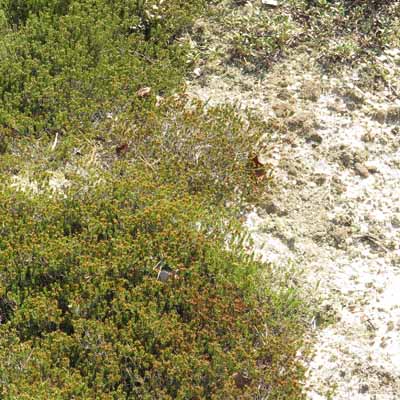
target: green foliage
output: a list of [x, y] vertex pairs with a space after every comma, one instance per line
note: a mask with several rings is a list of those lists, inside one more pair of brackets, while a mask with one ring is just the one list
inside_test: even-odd
[[[240, 115], [233, 106], [224, 106], [205, 108], [201, 102], [189, 101], [183, 96], [163, 100], [156, 108], [142, 114], [137, 120], [132, 121], [122, 116], [121, 121], [111, 122], [100, 127], [104, 134], [116, 147], [126, 145], [126, 151], [115, 158], [123, 160], [130, 164], [140, 165], [155, 172], [155, 179], [161, 183], [182, 183], [185, 192], [192, 194], [200, 193], [207, 194], [214, 204], [225, 205], [244, 201], [254, 200], [254, 171], [249, 168], [249, 160], [261, 142], [261, 136], [266, 129], [265, 123], [258, 117], [250, 112], [246, 115]], [[115, 153], [114, 146], [109, 146], [111, 153]]]
[[[303, 398], [299, 384], [304, 372], [295, 355], [302, 342], [304, 310], [297, 293], [281, 284], [276, 290], [269, 267], [257, 262], [242, 250], [243, 232], [238, 219], [248, 201], [255, 198], [256, 183], [264, 189], [269, 180], [256, 181], [250, 161], [268, 127], [252, 114], [239, 114], [233, 107], [206, 107], [181, 95], [169, 96], [178, 90], [187, 68], [186, 48], [176, 39], [189, 27], [193, 17], [204, 8], [206, 1], [111, 0], [0, 0], [0, 169], [1, 173], [0, 214], [0, 398], [10, 399], [251, 399], [256, 395], [274, 399], [297, 400]], [[61, 174], [66, 183], [51, 189], [53, 174]]]
[[366, 60], [370, 60], [387, 46], [398, 46], [400, 38], [398, 28], [400, 13], [400, 4], [396, 1], [366, 0], [317, 0], [309, 0], [305, 1], [290, 0], [290, 11], [295, 20], [306, 28], [300, 43], [305, 43], [313, 49], [318, 51], [319, 60], [325, 68], [331, 69], [340, 64], [350, 64]]
[[[215, 25], [211, 24], [213, 32], [212, 37], [218, 37], [217, 45], [213, 44], [216, 50], [210, 50], [205, 46], [202, 50], [202, 58], [208, 57], [211, 61], [218, 51], [219, 58], [224, 57], [227, 62], [236, 65], [246, 72], [260, 74], [266, 71], [275, 63], [287, 56], [295, 56], [296, 51], [307, 52], [326, 71], [334, 71], [345, 64], [350, 65], [363, 62], [373, 65], [376, 56], [388, 47], [399, 47], [400, 37], [398, 27], [400, 23], [400, 5], [399, 1], [365, 0], [290, 0], [280, 1], [278, 7], [268, 7], [259, 0], [250, 2], [233, 0], [218, 1], [214, 6], [212, 17], [215, 21]], [[200, 44], [209, 33], [205, 32], [198, 42]]]
[[[226, 215], [211, 213], [203, 197], [191, 196], [174, 186], [160, 186], [152, 177], [133, 169], [118, 181], [113, 174], [103, 177], [104, 182], [85, 194], [68, 193], [67, 199], [42, 195], [30, 197], [6, 189], [2, 191], [0, 272], [3, 304], [9, 304], [7, 316], [1, 325], [0, 378], [4, 399], [23, 398], [29, 399], [68, 398], [107, 399], [116, 398], [173, 399], [250, 398], [261, 381], [271, 393], [287, 393], [287, 398], [299, 399], [300, 393], [290, 382], [298, 379], [302, 371], [295, 360], [299, 329], [298, 318], [301, 308], [289, 293], [260, 292], [254, 285], [262, 266], [244, 254], [232, 242], [225, 251], [227, 234], [238, 228], [226, 223]], [[247, 374], [251, 384], [239, 389], [234, 382], [234, 373]], [[164, 282], [157, 278], [161, 270], [169, 271], [169, 279]], [[266, 326], [269, 333], [263, 336]]]
[[16, 0], [2, 0], [0, 3], [1, 8], [5, 11], [9, 24], [19, 26], [25, 23], [30, 16], [31, 15], [38, 15], [41, 13], [46, 12], [55, 15], [64, 15], [68, 9], [71, 0], [36, 0], [32, 1]]
[[[85, 126], [89, 123], [103, 119], [107, 113], [120, 111], [137, 103], [136, 92], [142, 85], [151, 85], [155, 94], [167, 93], [176, 87], [185, 68], [182, 55], [184, 50], [179, 43], [174, 43], [174, 39], [188, 24], [192, 16], [201, 6], [201, 2], [176, 0], [172, 2], [137, 1], [119, 2], [108, 0], [63, 1], [5, 1], [0, 9], [8, 22], [8, 28], [0, 40], [2, 51], [2, 62], [0, 68], [0, 123], [23, 133], [42, 133], [43, 129], [69, 130], [71, 126]], [[139, 108], [144, 104], [139, 102]]]
[[264, 69], [282, 53], [287, 48], [295, 33], [296, 27], [289, 15], [285, 15], [278, 10], [274, 12], [265, 8], [263, 9], [250, 8], [244, 15], [233, 15], [228, 19], [227, 24], [230, 28], [230, 54], [231, 60], [246, 68], [247, 71], [254, 72], [255, 70]]

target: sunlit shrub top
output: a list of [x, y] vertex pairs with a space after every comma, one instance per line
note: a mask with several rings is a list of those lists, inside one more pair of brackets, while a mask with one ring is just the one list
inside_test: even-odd
[[[298, 339], [292, 333], [297, 329], [291, 319], [299, 306], [281, 298], [280, 294], [257, 289], [261, 265], [241, 253], [232, 241], [227, 251], [226, 232], [234, 232], [237, 227], [227, 224], [224, 215], [209, 211], [202, 198], [177, 192], [176, 187], [157, 185], [150, 177], [131, 169], [129, 176], [116, 180], [104, 177], [104, 184], [85, 194], [69, 193], [69, 197], [28, 196], [19, 192], [4, 190], [1, 195], [0, 288], [1, 341], [0, 346], [0, 382], [6, 398], [116, 398], [167, 399], [245, 398], [256, 390], [255, 385], [260, 379], [280, 393], [299, 393], [291, 383], [302, 371], [293, 360]], [[251, 383], [238, 389], [234, 379], [235, 373], [244, 373]], [[167, 280], [160, 279], [160, 270], [170, 274]], [[269, 336], [263, 335], [268, 320]], [[277, 373], [285, 362], [285, 370]]]
[[20, 133], [42, 133], [43, 129], [50, 130], [55, 129], [68, 131], [71, 124], [76, 127], [101, 120], [109, 113], [134, 108], [138, 101], [134, 95], [140, 87], [151, 84], [154, 93], [166, 94], [178, 85], [186, 65], [183, 55], [186, 49], [174, 39], [188, 26], [191, 19], [202, 6], [202, 1], [127, 1], [93, 0], [14, 1], [1, 0], [0, 5], [1, 52], [0, 75], [0, 125], [12, 127]]

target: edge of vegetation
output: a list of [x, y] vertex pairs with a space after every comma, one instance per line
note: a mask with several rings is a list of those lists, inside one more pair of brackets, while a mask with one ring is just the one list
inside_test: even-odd
[[188, 48], [179, 39], [208, 4], [192, 0], [157, 1], [69, 0], [14, 1], [2, 0], [0, 4], [0, 168], [2, 173], [0, 199], [0, 386], [3, 399], [206, 399], [267, 397], [277, 399], [299, 399], [303, 396], [300, 384], [304, 371], [296, 356], [303, 339], [305, 311], [297, 291], [277, 281], [268, 265], [261, 264], [243, 250], [244, 233], [239, 221], [250, 200], [257, 198], [260, 179], [269, 184], [267, 168], [254, 163], [254, 155], [267, 126], [255, 116], [239, 115], [233, 107], [207, 108], [178, 94], [188, 66]]

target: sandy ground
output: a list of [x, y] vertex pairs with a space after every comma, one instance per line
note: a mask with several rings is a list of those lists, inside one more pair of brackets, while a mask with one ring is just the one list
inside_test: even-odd
[[188, 85], [188, 93], [213, 105], [228, 102], [254, 109], [267, 120], [280, 121], [290, 128], [280, 133], [268, 132], [272, 150], [266, 156], [275, 168], [275, 179], [278, 184], [263, 206], [248, 215], [247, 226], [251, 232], [257, 255], [283, 269], [293, 262], [304, 270], [301, 286], [310, 299], [321, 299], [322, 307], [310, 322], [310, 336], [313, 340], [313, 356], [303, 360], [308, 369], [305, 387], [309, 400], [331, 399], [344, 400], [400, 400], [400, 100], [396, 86], [400, 72], [400, 49], [390, 49], [379, 61], [386, 67], [393, 86], [373, 93], [358, 88], [358, 70], [350, 70], [342, 77], [335, 79], [317, 74], [310, 64], [307, 54], [278, 65], [262, 79], [247, 75], [232, 66], [220, 67], [204, 73], [198, 67]]

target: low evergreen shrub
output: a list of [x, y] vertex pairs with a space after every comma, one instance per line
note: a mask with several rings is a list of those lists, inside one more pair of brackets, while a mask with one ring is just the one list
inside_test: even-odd
[[[302, 399], [300, 381], [304, 372], [295, 355], [302, 342], [304, 309], [295, 290], [277, 284], [268, 266], [258, 262], [242, 250], [243, 232], [239, 218], [246, 204], [257, 197], [269, 181], [256, 179], [251, 161], [267, 127], [253, 115], [241, 115], [232, 107], [208, 107], [171, 94], [179, 90], [188, 66], [185, 47], [178, 39], [207, 1], [105, 0], [0, 0], [0, 204], [0, 397], [6, 399], [249, 399], [259, 395], [273, 399]], [[54, 173], [62, 174], [66, 184], [51, 190], [50, 180]], [[15, 183], [26, 178], [27, 185]]]
[[[239, 114], [236, 108], [229, 105], [205, 108], [202, 102], [194, 100], [188, 100], [186, 96], [175, 96], [165, 99], [158, 106], [152, 105], [133, 121], [128, 115], [121, 115], [118, 120], [99, 126], [96, 132], [102, 131], [106, 143], [103, 147], [104, 156], [110, 166], [113, 160], [122, 161], [130, 165], [140, 165], [145, 169], [155, 172], [155, 179], [163, 184], [182, 184], [185, 192], [192, 194], [201, 193], [207, 196], [215, 204], [233, 207], [233, 203], [244, 206], [246, 202], [257, 200], [257, 185], [263, 188], [271, 181], [267, 175], [262, 183], [256, 183], [253, 166], [249, 162], [261, 145], [266, 143], [266, 123], [254, 113]], [[266, 164], [265, 172], [271, 172]]]
[[146, 103], [141, 101], [135, 93], [142, 87], [151, 85], [155, 94], [166, 94], [176, 88], [187, 66], [184, 58], [185, 48], [173, 39], [186, 28], [193, 17], [203, 6], [202, 0], [146, 1], [131, 0], [127, 1], [98, 0], [70, 1], [10, 1], [4, 0], [0, 3], [2, 31], [0, 42], [1, 53], [0, 76], [0, 124], [12, 128], [21, 134], [34, 133], [41, 136], [43, 130], [67, 132], [72, 128], [80, 127], [104, 119], [107, 114], [134, 108], [139, 115]]
[[[97, 399], [199, 399], [252, 398], [260, 384], [270, 393], [279, 394], [270, 398], [300, 399], [300, 388], [295, 384], [303, 372], [295, 358], [301, 335], [301, 307], [289, 290], [279, 291], [260, 289], [260, 277], [263, 266], [244, 253], [232, 242], [227, 250], [227, 236], [240, 228], [227, 223], [226, 214], [209, 211], [208, 200], [179, 190], [176, 185], [160, 186], [151, 176], [133, 169], [126, 176], [116, 181], [114, 174], [103, 176], [103, 182], [86, 193], [70, 193], [66, 196], [30, 195], [5, 189], [1, 192], [0, 285], [0, 310], [2, 321], [0, 328], [0, 383], [4, 399], [61, 399], [74, 398]], [[243, 376], [245, 384], [237, 384], [237, 376]]]

